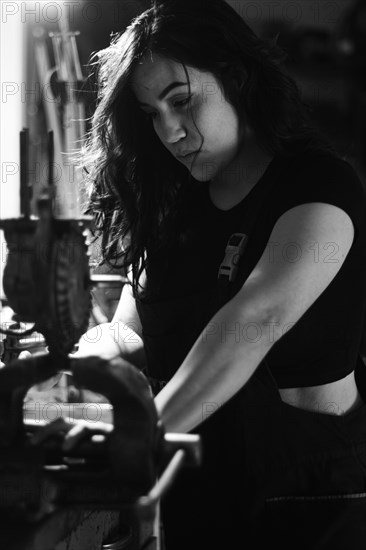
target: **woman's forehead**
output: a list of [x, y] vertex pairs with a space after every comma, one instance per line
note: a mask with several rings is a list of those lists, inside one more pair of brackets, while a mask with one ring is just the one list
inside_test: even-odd
[[172, 84], [179, 84], [188, 87], [188, 85], [193, 87], [208, 78], [209, 74], [192, 67], [184, 65], [173, 60], [154, 53], [150, 53], [144, 57], [136, 67], [132, 75], [131, 82], [131, 86], [132, 90], [138, 99], [143, 101], [143, 97], [153, 95], [158, 98], [168, 86], [177, 87]]
[[168, 80], [180, 80], [187, 83], [187, 78], [183, 66], [172, 60], [168, 59], [156, 54], [151, 54], [145, 56], [136, 67], [132, 76], [132, 85], [133, 89], [147, 89], [145, 90], [154, 89], [160, 82], [164, 83]]

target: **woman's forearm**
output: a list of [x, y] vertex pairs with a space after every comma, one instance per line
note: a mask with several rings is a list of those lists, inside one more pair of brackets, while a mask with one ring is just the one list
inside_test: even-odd
[[78, 351], [75, 355], [79, 357], [92, 356], [98, 356], [105, 359], [110, 359], [120, 354], [125, 359], [140, 368], [145, 367], [145, 357], [143, 341], [139, 335], [127, 324], [121, 321], [115, 321], [111, 323], [104, 323], [91, 328], [80, 338]]
[[272, 315], [262, 312], [253, 315], [240, 312], [236, 305], [228, 303], [215, 315], [197, 340], [181, 366], [170, 381], [155, 398], [157, 409], [167, 431], [172, 432], [189, 432], [205, 420], [207, 416], [231, 398], [249, 379], [276, 339], [275, 331], [278, 324]]

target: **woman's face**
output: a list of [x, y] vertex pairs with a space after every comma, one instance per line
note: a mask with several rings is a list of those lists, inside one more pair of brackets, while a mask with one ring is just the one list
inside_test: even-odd
[[[134, 71], [132, 79], [132, 90], [143, 111], [150, 117], [155, 131], [162, 143], [177, 160], [188, 168], [196, 180], [205, 181], [212, 179], [221, 171], [230, 169], [230, 165], [238, 153], [243, 133], [237, 113], [233, 107], [225, 98], [218, 81], [212, 74], [187, 66], [189, 82], [184, 68], [181, 64], [153, 53], [141, 62]], [[202, 144], [202, 149], [196, 154]]]

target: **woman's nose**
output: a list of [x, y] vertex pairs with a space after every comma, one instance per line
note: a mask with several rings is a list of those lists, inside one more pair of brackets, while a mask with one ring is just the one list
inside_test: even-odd
[[177, 142], [186, 137], [187, 132], [182, 120], [180, 116], [170, 116], [162, 120], [161, 127], [161, 139], [168, 144], [173, 144]]

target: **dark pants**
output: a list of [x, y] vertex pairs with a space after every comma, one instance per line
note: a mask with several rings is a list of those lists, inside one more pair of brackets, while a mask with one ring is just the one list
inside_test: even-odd
[[[274, 548], [304, 550], [366, 550], [366, 404], [343, 416], [304, 411], [283, 403], [271, 377], [263, 364], [243, 390], [202, 425], [200, 431], [204, 446], [204, 464], [200, 470], [185, 470], [162, 503], [162, 509], [167, 550], [251, 549]], [[366, 403], [366, 367], [360, 364], [357, 369], [357, 383]]]

